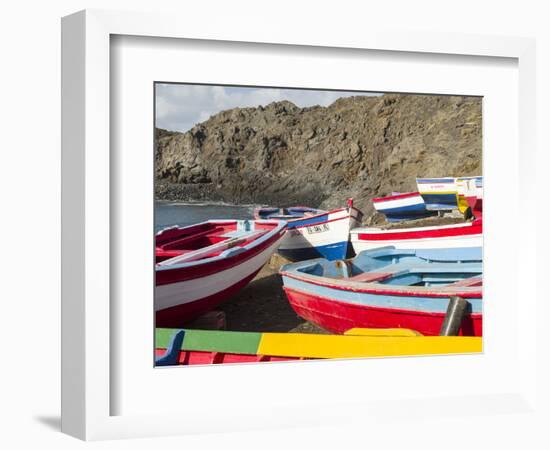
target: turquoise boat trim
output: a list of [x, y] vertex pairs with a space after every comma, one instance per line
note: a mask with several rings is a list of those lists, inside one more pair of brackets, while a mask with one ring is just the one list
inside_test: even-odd
[[[283, 276], [283, 282], [286, 287], [329, 299], [366, 306], [392, 309], [411, 310], [422, 312], [437, 313], [445, 313], [447, 310], [449, 298], [395, 296], [391, 295], [371, 294], [346, 290], [342, 290], [305, 282], [291, 278]], [[471, 306], [471, 313], [482, 313], [482, 299], [467, 299]]]

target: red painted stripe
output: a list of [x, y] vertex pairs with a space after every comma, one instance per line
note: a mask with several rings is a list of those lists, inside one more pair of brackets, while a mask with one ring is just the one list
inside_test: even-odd
[[368, 241], [402, 240], [409, 239], [418, 239], [435, 238], [459, 236], [467, 236], [471, 235], [482, 234], [482, 225], [481, 221], [475, 221], [459, 227], [433, 229], [429, 230], [407, 231], [407, 230], [381, 233], [374, 232], [364, 233], [358, 233], [358, 239]]
[[[311, 278], [297, 275], [294, 273], [283, 271], [281, 275], [307, 283], [334, 289], [339, 290], [381, 295], [440, 298], [447, 298], [452, 295], [467, 298], [482, 298], [482, 292], [481, 288], [475, 290], [463, 291], [459, 289], [448, 289], [443, 292], [444, 287], [439, 288], [442, 290], [434, 290], [434, 288], [422, 287], [412, 287], [404, 286], [398, 289], [398, 286], [387, 286], [376, 283], [367, 284], [363, 287], [353, 286], [342, 280], [340, 284], [319, 281]], [[324, 280], [330, 280], [329, 278], [315, 277]]]
[[282, 239], [285, 229], [275, 234], [264, 242], [253, 247], [239, 254], [220, 260], [197, 264], [192, 266], [159, 270], [156, 271], [156, 285], [158, 286], [200, 278], [232, 268], [243, 263], [264, 251], [278, 240]]
[[382, 202], [400, 199], [413, 197], [418, 196], [420, 196], [419, 192], [409, 192], [411, 193], [406, 193], [389, 196], [384, 197], [374, 198], [373, 197], [372, 202], [376, 203], [378, 202]]

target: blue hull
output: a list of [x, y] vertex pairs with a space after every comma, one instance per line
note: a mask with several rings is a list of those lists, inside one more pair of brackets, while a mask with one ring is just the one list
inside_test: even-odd
[[421, 194], [424, 200], [427, 210], [442, 210], [457, 209], [457, 201], [456, 194]]
[[438, 213], [435, 211], [428, 211], [424, 202], [423, 199], [419, 199], [418, 203], [411, 205], [390, 208], [386, 208], [380, 207], [379, 212], [385, 215], [388, 222], [393, 222], [405, 220], [411, 220], [424, 218], [433, 216]]
[[428, 211], [424, 203], [420, 204], [407, 206], [403, 207], [393, 208], [379, 211], [384, 214], [389, 222], [404, 220], [410, 220], [424, 218], [433, 216], [438, 213], [433, 211]]
[[329, 260], [334, 260], [345, 259], [348, 255], [348, 241], [341, 242], [323, 246], [292, 249], [285, 249], [279, 248], [277, 252], [289, 260], [296, 261], [301, 261], [318, 258], [325, 258]]

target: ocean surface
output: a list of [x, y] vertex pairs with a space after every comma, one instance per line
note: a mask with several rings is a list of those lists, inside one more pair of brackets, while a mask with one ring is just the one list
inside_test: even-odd
[[234, 205], [211, 203], [189, 203], [177, 202], [157, 201], [155, 204], [155, 233], [163, 228], [176, 225], [181, 226], [190, 225], [212, 219], [253, 219], [254, 205]]

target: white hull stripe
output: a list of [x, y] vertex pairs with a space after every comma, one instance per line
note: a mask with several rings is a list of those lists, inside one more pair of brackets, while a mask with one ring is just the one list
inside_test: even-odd
[[229, 288], [257, 271], [267, 262], [280, 244], [280, 240], [278, 240], [262, 252], [239, 265], [217, 273], [204, 277], [181, 282], [158, 286], [155, 289], [155, 311], [193, 302], [210, 296]]
[[389, 209], [399, 208], [416, 205], [423, 204], [424, 202], [421, 196], [420, 195], [401, 199], [392, 200], [377, 202], [373, 202], [374, 207], [378, 211], [383, 211]]
[[483, 239], [481, 234], [476, 235], [458, 236], [449, 237], [414, 239], [385, 240], [381, 241], [371, 241], [359, 240], [352, 237], [351, 243], [356, 254], [362, 251], [390, 246], [394, 246], [398, 249], [422, 249], [445, 248], [481, 247], [483, 244]]
[[430, 226], [422, 227], [406, 228], [398, 229], [400, 228], [388, 229], [374, 228], [364, 227], [358, 228], [354, 228], [350, 231], [352, 239], [356, 238], [355, 235], [360, 234], [367, 233], [369, 234], [406, 233], [424, 231], [439, 230], [459, 228], [468, 228], [472, 226], [474, 222], [468, 222], [466, 223], [461, 223], [455, 224]]

